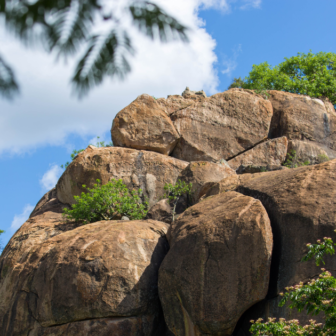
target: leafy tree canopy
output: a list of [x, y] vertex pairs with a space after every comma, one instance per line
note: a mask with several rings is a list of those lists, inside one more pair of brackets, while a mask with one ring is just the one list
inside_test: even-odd
[[285, 58], [285, 61], [276, 66], [272, 67], [266, 62], [253, 66], [252, 70], [247, 77], [242, 80], [241, 78], [235, 78], [229, 88], [239, 87], [242, 88], [256, 90], [260, 92], [267, 90], [277, 90], [306, 95], [317, 98], [322, 97], [327, 97], [336, 106], [336, 53], [330, 53], [320, 52], [316, 54], [309, 52], [308, 54], [300, 53], [296, 56], [289, 58]]
[[[59, 57], [74, 56], [79, 50], [84, 52], [77, 65], [71, 80], [75, 92], [80, 96], [84, 95], [93, 87], [100, 84], [106, 76], [123, 78], [130, 71], [129, 58], [134, 52], [131, 39], [124, 24], [130, 20], [141, 32], [152, 39], [157, 38], [164, 42], [176, 39], [187, 41], [187, 28], [157, 5], [149, 1], [135, 0], [111, 2], [100, 0], [64, 0], [60, 1], [48, 0], [0, 0], [0, 20], [4, 19], [6, 28], [24, 43], [32, 45], [36, 41], [41, 42], [47, 52], [56, 52]], [[0, 54], [0, 95], [7, 98], [12, 98], [18, 91], [19, 87], [13, 71]]]

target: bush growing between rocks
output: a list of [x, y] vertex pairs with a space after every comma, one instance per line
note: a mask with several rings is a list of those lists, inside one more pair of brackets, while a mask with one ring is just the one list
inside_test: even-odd
[[288, 168], [295, 168], [303, 166], [306, 166], [310, 164], [311, 163], [307, 160], [303, 162], [299, 161], [298, 161], [296, 152], [295, 150], [291, 150], [288, 154], [287, 152], [287, 156], [286, 160], [283, 165]]
[[103, 220], [110, 220], [119, 219], [123, 216], [126, 216], [132, 220], [138, 219], [138, 220], [142, 219], [146, 216], [148, 209], [148, 205], [147, 201], [142, 202], [142, 189], [130, 191], [122, 181], [114, 179], [102, 186], [98, 178], [96, 183], [92, 189], [88, 188], [84, 185], [82, 187], [88, 189], [86, 193], [82, 192], [81, 196], [74, 196], [76, 203], [71, 206], [71, 209], [63, 208], [63, 216], [70, 220], [81, 221], [85, 224], [91, 223]]
[[173, 222], [175, 219], [176, 211], [176, 207], [179, 200], [183, 195], [191, 195], [192, 183], [187, 184], [185, 181], [178, 180], [175, 185], [171, 184], [172, 183], [167, 184], [166, 183], [164, 187], [165, 193], [164, 198], [166, 197], [170, 200], [168, 201], [173, 203], [172, 216], [173, 214]]
[[[277, 336], [293, 335], [316, 336], [327, 336], [336, 335], [336, 279], [329, 272], [322, 268], [322, 272], [317, 279], [314, 279], [305, 284], [301, 282], [296, 286], [286, 287], [286, 294], [280, 293], [283, 298], [278, 306], [283, 306], [286, 302], [291, 301], [289, 306], [291, 309], [295, 308], [300, 312], [306, 309], [307, 315], [317, 315], [322, 311], [325, 316], [325, 324], [317, 323], [312, 318], [309, 325], [301, 326], [298, 320], [287, 320], [280, 318], [277, 322], [275, 318], [269, 318], [268, 322], [263, 323], [261, 318], [256, 321], [251, 320], [252, 326], [250, 330], [252, 335]], [[335, 253], [333, 239], [325, 237], [322, 243], [319, 239], [316, 244], [307, 244], [309, 251], [302, 261], [307, 261], [315, 257], [316, 265], [324, 264], [323, 257], [326, 254], [331, 255]]]

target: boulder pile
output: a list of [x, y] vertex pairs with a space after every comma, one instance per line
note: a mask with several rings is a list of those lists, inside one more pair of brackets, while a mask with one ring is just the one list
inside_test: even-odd
[[[65, 171], [54, 188], [41, 199], [28, 219], [12, 237], [0, 257], [0, 336], [111, 336], [249, 336], [250, 319], [274, 317], [296, 318], [305, 324], [309, 318], [305, 314], [292, 311], [286, 306], [278, 307], [280, 293], [287, 287], [316, 277], [320, 273], [313, 261], [299, 262], [306, 252], [306, 245], [324, 237], [333, 237], [336, 226], [336, 113], [332, 104], [327, 101], [279, 91], [269, 91], [267, 98], [249, 90], [233, 89], [207, 97], [204, 91], [190, 91], [188, 87], [182, 94], [159, 99], [143, 94], [116, 115], [111, 131], [114, 147], [90, 147], [77, 155]], [[65, 220], [61, 211], [75, 202], [74, 197], [86, 190], [82, 186], [92, 187], [98, 178], [104, 185], [112, 179], [122, 179], [130, 190], [142, 190], [150, 208], [145, 220], [106, 220], [85, 225]], [[177, 207], [177, 219], [173, 220], [171, 203], [165, 197], [165, 184], [175, 184], [178, 180], [192, 184], [191, 197], [181, 199]], [[326, 268], [335, 276], [336, 262], [334, 258], [326, 257]]]

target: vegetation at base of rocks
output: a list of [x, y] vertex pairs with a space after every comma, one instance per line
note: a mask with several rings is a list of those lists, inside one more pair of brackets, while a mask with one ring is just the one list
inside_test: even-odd
[[176, 207], [178, 202], [181, 197], [181, 196], [185, 195], [189, 196], [191, 195], [192, 183], [187, 184], [186, 182], [179, 180], [178, 180], [175, 185], [174, 185], [170, 183], [165, 184], [164, 188], [165, 192], [164, 199], [166, 196], [169, 200], [169, 201], [173, 203], [172, 216], [173, 214], [173, 221], [175, 220], [176, 212]]
[[331, 159], [325, 154], [319, 154], [317, 158], [319, 163], [323, 163], [328, 161]]
[[303, 162], [298, 160], [297, 155], [295, 150], [291, 150], [288, 154], [287, 152], [286, 161], [282, 165], [288, 168], [296, 168], [302, 166], [306, 166], [310, 164], [311, 163], [307, 160]]
[[257, 65], [253, 65], [252, 71], [244, 79], [240, 78], [235, 78], [229, 88], [240, 88], [256, 90], [258, 93], [266, 92], [266, 90], [276, 90], [311, 96], [317, 98], [327, 97], [336, 106], [336, 54], [331, 52], [320, 52], [315, 54], [310, 51], [308, 54], [300, 53], [296, 56], [285, 58], [285, 61], [276, 66], [272, 67], [266, 62]]
[[[314, 319], [309, 320], [310, 324], [301, 326], [298, 320], [287, 320], [280, 318], [277, 322], [275, 318], [271, 318], [266, 322], [262, 322], [261, 318], [256, 321], [251, 320], [252, 326], [250, 329], [251, 335], [264, 335], [283, 336], [288, 335], [292, 336], [301, 335], [327, 336], [336, 335], [336, 279], [332, 276], [330, 272], [322, 268], [322, 272], [317, 279], [314, 279], [305, 284], [301, 282], [297, 285], [286, 288], [286, 293], [280, 293], [283, 298], [278, 306], [283, 306], [290, 301], [289, 308], [291, 309], [295, 308], [300, 312], [305, 311], [309, 315], [315, 316], [321, 313], [325, 314], [324, 323], [316, 323]], [[317, 266], [324, 262], [323, 256], [328, 254], [332, 256], [335, 252], [333, 240], [326, 236], [322, 241], [318, 239], [317, 244], [307, 244], [308, 253], [301, 261], [307, 261], [314, 258]]]
[[148, 210], [148, 201], [142, 201], [143, 195], [141, 189], [130, 191], [122, 181], [113, 179], [103, 186], [98, 178], [97, 183], [91, 189], [83, 185], [83, 188], [87, 189], [86, 193], [82, 192], [81, 196], [74, 196], [76, 203], [72, 205], [70, 210], [67, 208], [63, 209], [63, 216], [68, 219], [77, 221], [86, 224], [104, 220], [110, 220], [119, 219], [123, 216], [127, 216], [130, 220], [145, 218]]
[[[98, 135], [97, 137], [97, 143], [93, 146], [100, 147], [112, 147], [113, 145], [112, 141], [106, 144], [105, 141], [99, 141], [100, 137]], [[79, 153], [84, 151], [84, 149], [79, 149], [81, 150], [73, 150], [73, 152], [71, 154], [71, 160], [75, 160], [74, 159]], [[64, 164], [65, 165], [60, 165], [60, 167], [65, 169], [69, 166], [70, 162], [69, 161]], [[91, 143], [90, 145], [92, 145]]]
[[[111, 3], [97, 0], [83, 1], [47, 1], [43, 0], [29, 1], [23, 1], [1, 0], [0, 5], [0, 16], [4, 25], [11, 34], [24, 44], [43, 46], [44, 51], [57, 55], [57, 59], [73, 57], [77, 58], [77, 63], [71, 81], [74, 90], [80, 97], [84, 95], [92, 88], [101, 84], [106, 77], [117, 77], [122, 80], [131, 70], [129, 59], [136, 53], [129, 32], [128, 23], [131, 22], [140, 32], [153, 40], [158, 39], [162, 42], [177, 40], [188, 41], [187, 33], [188, 28], [166, 12], [158, 5], [150, 1], [136, 0], [123, 2], [117, 1]], [[8, 63], [0, 55], [0, 96], [7, 98], [12, 98], [20, 91], [14, 72]], [[95, 28], [103, 23], [109, 27], [109, 31], [100, 31]], [[78, 54], [82, 54], [78, 59]]]

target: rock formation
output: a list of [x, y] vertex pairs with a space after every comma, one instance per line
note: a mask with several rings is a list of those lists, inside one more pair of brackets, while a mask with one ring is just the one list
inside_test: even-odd
[[228, 192], [206, 200], [186, 210], [170, 228], [168, 234], [170, 249], [160, 268], [159, 277], [159, 293], [166, 321], [170, 330], [177, 336], [192, 335], [231, 335], [241, 315], [252, 305], [265, 298], [268, 288], [272, 246], [272, 232], [268, 216], [260, 201], [247, 197], [235, 192]]
[[[39, 201], [30, 217], [13, 236], [0, 257], [0, 336], [175, 336], [249, 336], [250, 319], [274, 317], [296, 318], [305, 324], [310, 318], [306, 314], [291, 311], [288, 306], [278, 307], [280, 293], [286, 287], [315, 278], [321, 270], [312, 262], [300, 263], [308, 244], [327, 236], [333, 237], [336, 226], [336, 158], [336, 143], [336, 112], [330, 101], [270, 90], [268, 100], [250, 90], [233, 89], [207, 97], [203, 91], [192, 91], [187, 88], [182, 94], [157, 99], [143, 94], [116, 115], [111, 131], [115, 147], [98, 148], [91, 146], [77, 155], [65, 171], [54, 188]], [[113, 179], [121, 179], [130, 190], [143, 189], [143, 201], [148, 199], [150, 209], [145, 220], [102, 221], [88, 224], [65, 220], [62, 214], [64, 208], [74, 204], [74, 197], [94, 185], [98, 178], [103, 185]], [[178, 217], [172, 222], [172, 209], [166, 197], [164, 187], [167, 183], [175, 184], [178, 179], [192, 184], [191, 198], [182, 195], [176, 209]], [[310, 166], [291, 169], [282, 166], [294, 151], [293, 161], [299, 165], [306, 160]], [[325, 258], [326, 268], [336, 275], [336, 260], [330, 256]]]
[[132, 149], [116, 147], [109, 147], [97, 148], [93, 146], [89, 146], [85, 151], [79, 153], [63, 174], [59, 180], [56, 187], [58, 199], [64, 203], [73, 204], [74, 200], [73, 196], [79, 195], [85, 190], [82, 185], [92, 188], [98, 178], [103, 185], [112, 179], [121, 179], [131, 190], [135, 188], [141, 188], [145, 196], [147, 196], [150, 205], [154, 205], [164, 194], [164, 185], [167, 183], [175, 183], [178, 176], [188, 163], [168, 156], [148, 151], [140, 151]]
[[169, 155], [179, 140], [179, 136], [172, 122], [154, 98], [148, 95], [140, 95], [135, 101], [118, 113], [115, 119], [114, 119], [111, 131], [112, 136], [112, 140], [115, 146], [132, 148], [142, 150], [147, 150], [157, 152], [162, 154]]
[[59, 211], [63, 205], [55, 197], [44, 205], [45, 212], [37, 214], [27, 221], [12, 238], [1, 256], [0, 264], [1, 284], [0, 335], [93, 335], [95, 331], [103, 335], [145, 335], [160, 334], [165, 328], [158, 298], [157, 287], [158, 268], [169, 248], [165, 235], [167, 231], [167, 224], [155, 221], [105, 221], [77, 227], [64, 222]]

